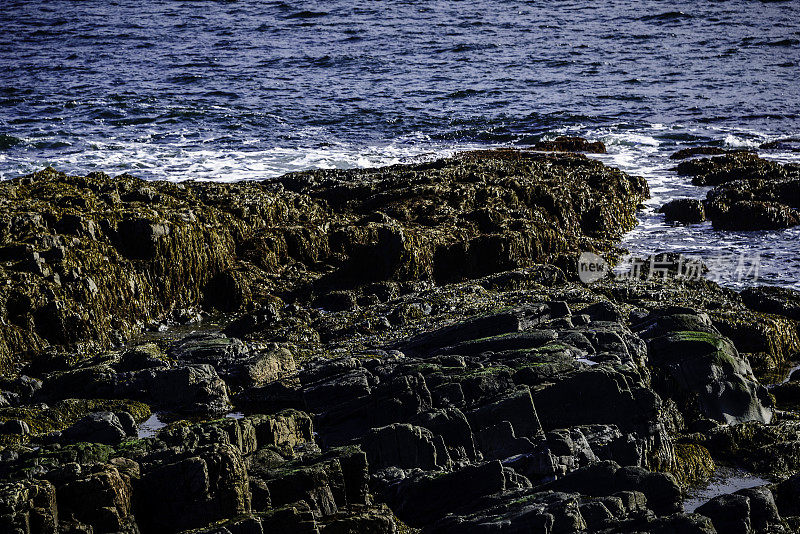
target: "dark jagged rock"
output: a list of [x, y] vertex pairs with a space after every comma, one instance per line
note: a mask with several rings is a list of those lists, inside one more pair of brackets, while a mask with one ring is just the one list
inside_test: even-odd
[[436, 436], [428, 429], [407, 424], [393, 424], [385, 427], [373, 429], [362, 439], [362, 446], [373, 469], [378, 470], [389, 467], [398, 467], [402, 469], [408, 469], [417, 467], [427, 470], [449, 467], [450, 459], [441, 436]]
[[576, 492], [595, 497], [611, 496], [619, 491], [639, 491], [646, 497], [649, 508], [653, 510], [660, 515], [681, 511], [681, 490], [673, 476], [667, 474], [650, 472], [642, 468], [633, 466], [621, 467], [610, 460], [579, 469], [545, 486], [556, 491]]
[[737, 201], [725, 206], [725, 210], [719, 209], [713, 220], [714, 227], [723, 230], [773, 230], [787, 228], [800, 224], [800, 214], [794, 209], [779, 203], [755, 201]]
[[435, 476], [423, 473], [414, 473], [387, 489], [385, 497], [398, 515], [400, 519], [412, 526], [422, 526], [443, 518], [446, 514], [471, 505], [481, 497], [506, 490], [506, 478], [501, 464], [497, 460], [483, 464], [466, 467], [454, 472]]
[[600, 141], [596, 141], [592, 142], [580, 137], [568, 136], [559, 136], [553, 140], [539, 141], [533, 146], [533, 150], [546, 151], [569, 152], [576, 152], [595, 153], [602, 154], [606, 153], [606, 146]]
[[792, 531], [780, 515], [771, 490], [767, 487], [758, 487], [739, 490], [734, 493], [721, 495], [714, 498], [697, 508], [696, 513], [710, 518], [717, 532], [744, 533], [782, 533]]
[[498, 399], [484, 405], [479, 408], [468, 413], [467, 416], [473, 429], [480, 430], [492, 426], [500, 421], [506, 421], [511, 424], [517, 436], [522, 437], [535, 438], [541, 436], [542, 428], [528, 388], [523, 387], [504, 394]]
[[[682, 415], [673, 413], [680, 396], [663, 389], [664, 398], [652, 392], [648, 367], [653, 363], [648, 345], [687, 329], [720, 338], [711, 317], [681, 306], [638, 315], [633, 332], [625, 324], [625, 304], [605, 299], [595, 303], [531, 302], [429, 330], [426, 334], [387, 344], [406, 349], [407, 354], [391, 351], [307, 360], [296, 374], [275, 374], [280, 383], [244, 386], [237, 398], [261, 399], [265, 409], [273, 411], [280, 402], [299, 403], [316, 414], [313, 434], [310, 416], [291, 411], [271, 416], [262, 415], [167, 427], [154, 438], [76, 451], [65, 447], [43, 473], [59, 487], [72, 483], [78, 496], [89, 472], [67, 464], [134, 462], [139, 470], [131, 485], [129, 505], [114, 505], [114, 513], [103, 519], [80, 507], [80, 499], [59, 505], [74, 511], [69, 524], [135, 525], [141, 530], [210, 529], [212, 521], [231, 533], [248, 528], [318, 529], [395, 528], [392, 517], [367, 503], [371, 491], [404, 520], [433, 532], [470, 527], [475, 524], [529, 526], [528, 518], [546, 525], [625, 532], [683, 529], [701, 532], [708, 524], [698, 516], [678, 514], [681, 493], [675, 478], [648, 468], [690, 472], [688, 445], [675, 445], [671, 434], [683, 428]], [[171, 344], [167, 355], [152, 346], [142, 346], [81, 363], [73, 370], [50, 373], [33, 395], [50, 397], [60, 390], [99, 392], [119, 379], [194, 365], [216, 367], [234, 384], [238, 374], [224, 371], [237, 362], [248, 362], [255, 344], [220, 337], [191, 335]], [[175, 479], [209, 481], [171, 494], [165, 493], [166, 481]], [[9, 465], [9, 473], [25, 470], [39, 453], [25, 453]], [[110, 488], [124, 486], [110, 468], [102, 468]], [[716, 454], [724, 448], [711, 436], [703, 443]], [[166, 508], [181, 510], [183, 519], [168, 516]], [[101, 501], [114, 493], [109, 488], [97, 496]], [[427, 321], [442, 312], [432, 306]], [[383, 306], [378, 300], [366, 309]]]
[[735, 151], [730, 151], [720, 147], [708, 146], [703, 146], [699, 147], [692, 147], [679, 150], [670, 155], [670, 159], [679, 160], [687, 159], [691, 157], [703, 155], [719, 155], [731, 152], [737, 152]]
[[168, 455], [165, 459], [145, 468], [136, 484], [134, 492], [134, 511], [138, 523], [143, 530], [150, 531], [173, 532], [194, 527], [199, 527], [214, 521], [248, 512], [250, 508], [250, 497], [247, 474], [240, 453], [231, 447], [222, 445], [202, 448], [189, 454]]
[[672, 221], [689, 224], [693, 224], [702, 222], [706, 220], [705, 210], [702, 203], [696, 199], [678, 199], [665, 203], [658, 211], [664, 213], [666, 222]]
[[438, 534], [455, 534], [461, 532], [485, 532], [489, 533], [506, 532], [520, 533], [527, 532], [584, 532], [587, 526], [578, 497], [573, 494], [551, 493], [535, 493], [520, 495], [513, 492], [506, 500], [493, 503], [477, 512], [466, 516], [446, 517], [425, 531]]
[[[132, 357], [128, 351], [121, 356], [113, 355], [108, 363], [89, 362], [87, 366], [77, 365], [72, 370], [50, 373], [45, 384], [36, 394], [36, 400], [50, 402], [68, 398], [133, 399], [143, 401], [158, 408], [177, 412], [207, 414], [221, 414], [230, 410], [227, 384], [219, 377], [214, 367], [208, 364], [189, 364], [173, 363], [150, 356], [143, 363], [140, 355]], [[122, 371], [132, 367], [144, 367], [136, 370]], [[139, 364], [132, 364], [132, 358], [139, 359]]]
[[710, 158], [694, 159], [680, 163], [677, 168], [677, 172], [682, 175], [692, 176], [694, 185], [707, 185], [714, 186], [729, 182], [739, 181], [766, 180], [774, 180], [786, 177], [786, 171], [783, 166], [777, 163], [759, 158], [756, 154], [748, 152], [736, 152]]
[[680, 164], [677, 169], [680, 174], [690, 175], [694, 184], [717, 186], [707, 193], [704, 205], [706, 216], [713, 221], [714, 227], [723, 230], [770, 230], [786, 228], [800, 224], [800, 216], [797, 211], [800, 207], [800, 167], [795, 164], [782, 164], [762, 159], [753, 153], [741, 152], [717, 157], [686, 161]]

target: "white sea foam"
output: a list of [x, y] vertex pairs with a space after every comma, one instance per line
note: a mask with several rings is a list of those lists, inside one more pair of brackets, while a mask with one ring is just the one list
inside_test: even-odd
[[724, 139], [724, 146], [732, 148], [758, 148], [764, 141], [761, 139], [756, 139], [740, 137], [732, 134], [727, 134]]
[[5, 168], [13, 167], [19, 169], [17, 173], [4, 172], [0, 179], [7, 179], [39, 170], [50, 165], [67, 172], [79, 174], [99, 170], [112, 174], [127, 172], [143, 178], [179, 181], [190, 179], [229, 182], [244, 180], [260, 180], [274, 178], [290, 172], [312, 169], [328, 169], [369, 168], [446, 157], [457, 151], [475, 148], [479, 145], [390, 144], [369, 146], [333, 145], [325, 147], [301, 147], [293, 148], [277, 147], [258, 149], [255, 141], [243, 145], [240, 150], [211, 149], [207, 145], [193, 146], [187, 143], [183, 145], [163, 145], [147, 142], [94, 142], [83, 151], [61, 155], [57, 161], [27, 159], [24, 155], [15, 157], [0, 153]]

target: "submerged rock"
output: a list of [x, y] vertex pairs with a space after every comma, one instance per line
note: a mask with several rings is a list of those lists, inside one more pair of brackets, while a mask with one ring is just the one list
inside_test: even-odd
[[758, 149], [767, 150], [775, 150], [796, 152], [800, 151], [800, 138], [792, 137], [787, 138], [782, 138], [760, 144]]
[[687, 159], [691, 157], [703, 155], [719, 155], [734, 151], [730, 151], [720, 147], [708, 146], [702, 146], [698, 147], [692, 147], [679, 150], [670, 155], [670, 159], [679, 160]]

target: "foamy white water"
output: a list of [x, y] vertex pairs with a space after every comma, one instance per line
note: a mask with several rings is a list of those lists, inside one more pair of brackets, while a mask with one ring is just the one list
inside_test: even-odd
[[[679, 162], [668, 158], [681, 146], [670, 140], [669, 129], [660, 124], [642, 132], [633, 133], [598, 130], [584, 135], [603, 140], [608, 148], [608, 154], [595, 156], [607, 164], [646, 178], [650, 187], [651, 196], [637, 216], [638, 226], [625, 236], [621, 245], [629, 250], [632, 256], [643, 257], [664, 252], [673, 252], [700, 259], [710, 267], [709, 277], [724, 285], [739, 288], [755, 285], [779, 285], [800, 290], [800, 226], [783, 230], [738, 232], [714, 230], [710, 222], [693, 225], [667, 223], [657, 210], [668, 201], [678, 198], [692, 198], [703, 199], [711, 188], [694, 186], [688, 177], [678, 176], [674, 169]], [[729, 131], [718, 127], [702, 132], [714, 143], [725, 148], [742, 148], [755, 149], [763, 143], [774, 140], [776, 136], [750, 131]], [[800, 152], [761, 152], [762, 157], [782, 163], [800, 160]]]

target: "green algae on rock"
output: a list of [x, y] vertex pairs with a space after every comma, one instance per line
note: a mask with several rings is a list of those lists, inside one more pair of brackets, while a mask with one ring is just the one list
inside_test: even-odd
[[428, 163], [368, 170], [314, 171], [289, 175], [275, 181], [228, 184], [147, 182], [125, 175], [112, 178], [100, 173], [74, 177], [49, 169], [15, 180], [0, 183], [0, 265], [6, 283], [0, 289], [0, 365], [8, 372], [17, 363], [53, 346], [104, 348], [129, 338], [146, 323], [176, 309], [202, 304], [231, 312], [267, 300], [271, 294], [287, 295], [324, 286], [391, 280], [449, 280], [479, 276], [545, 261], [556, 262], [565, 254], [585, 249], [601, 252], [613, 251], [613, 242], [635, 224], [635, 209], [648, 194], [645, 181], [576, 154], [549, 155], [514, 151], [481, 151]]

